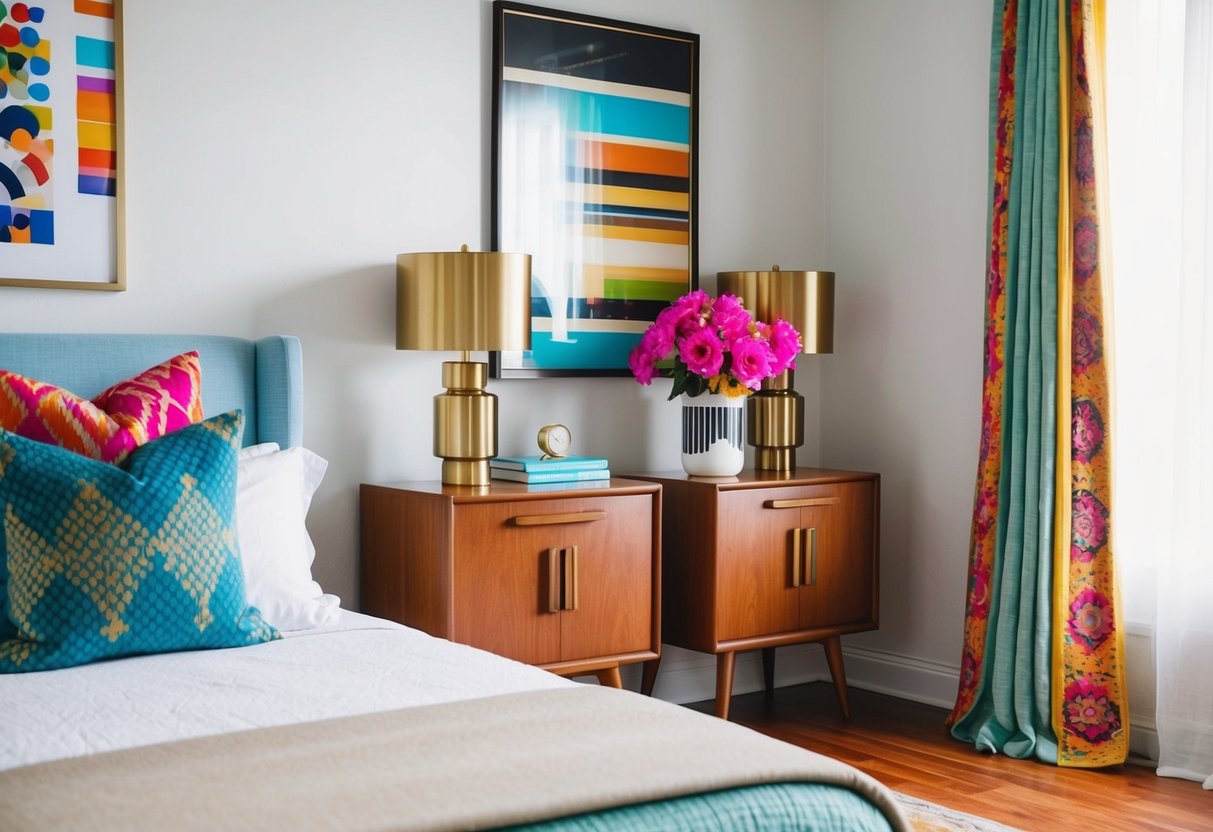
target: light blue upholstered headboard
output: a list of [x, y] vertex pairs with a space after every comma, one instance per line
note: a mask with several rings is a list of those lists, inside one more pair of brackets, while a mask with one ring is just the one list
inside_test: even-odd
[[273, 441], [285, 448], [302, 444], [302, 359], [300, 342], [295, 336], [270, 336], [253, 341], [234, 337], [209, 335], [0, 333], [0, 368], [62, 387], [88, 399], [114, 384], [178, 354], [197, 349], [201, 359], [203, 409], [207, 417], [242, 408], [246, 416], [245, 445]]

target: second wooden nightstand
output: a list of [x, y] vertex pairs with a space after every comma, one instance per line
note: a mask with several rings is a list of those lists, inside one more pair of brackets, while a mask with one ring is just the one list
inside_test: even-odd
[[[843, 714], [849, 713], [840, 635], [878, 627], [878, 576], [879, 474], [800, 467], [788, 476], [747, 471], [734, 478], [693, 478], [679, 472], [631, 475], [663, 486], [663, 642], [717, 655], [716, 714], [727, 719], [736, 651], [763, 649], [764, 679], [769, 690], [773, 685], [775, 647], [805, 642], [822, 641]], [[651, 693], [658, 666], [656, 660], [646, 665], [643, 690]]]
[[660, 488], [650, 483], [615, 479], [599, 488], [571, 485], [558, 490], [495, 480], [486, 489], [424, 482], [361, 486], [361, 601], [364, 611], [566, 675], [596, 673], [604, 684], [620, 687], [619, 664], [656, 659], [660, 651]]

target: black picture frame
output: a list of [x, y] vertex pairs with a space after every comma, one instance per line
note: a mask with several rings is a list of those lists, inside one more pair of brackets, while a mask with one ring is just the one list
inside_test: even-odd
[[662, 308], [698, 285], [697, 181], [699, 38], [696, 34], [498, 0], [493, 6], [491, 211], [491, 248], [497, 251], [520, 251], [532, 255], [532, 350], [489, 353], [490, 372], [496, 378], [629, 375], [627, 354]]

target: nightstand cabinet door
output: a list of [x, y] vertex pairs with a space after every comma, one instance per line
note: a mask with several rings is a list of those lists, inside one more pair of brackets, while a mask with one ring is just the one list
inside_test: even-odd
[[[561, 661], [570, 661], [605, 655], [643, 651], [648, 648], [652, 629], [653, 589], [651, 577], [651, 556], [652, 522], [651, 497], [638, 495], [617, 497], [601, 502], [600, 508], [606, 511], [606, 517], [597, 521], [569, 524], [563, 528], [563, 546], [576, 559], [575, 574], [571, 576], [566, 565], [564, 577], [566, 585], [574, 579], [576, 591], [576, 608], [561, 611]], [[596, 507], [591, 505], [584, 510], [594, 511]]]
[[717, 552], [716, 625], [718, 642], [797, 631], [875, 622], [873, 583], [873, 480], [808, 486], [722, 491]]
[[799, 627], [803, 629], [860, 624], [875, 625], [873, 537], [874, 533], [873, 511], [875, 483], [869, 480], [803, 489], [811, 503], [820, 500], [820, 504], [801, 509], [802, 561], [804, 568], [799, 599]]
[[511, 522], [520, 512], [516, 503], [486, 503], [456, 506], [454, 527], [453, 592], [454, 627], [453, 640], [531, 664], [542, 664], [560, 660], [560, 617], [545, 610], [543, 588], [548, 587], [547, 548], [560, 546], [560, 530], [545, 526], [517, 527]]
[[717, 537], [715, 634], [716, 642], [792, 631], [798, 629], [800, 592], [792, 583], [792, 534], [800, 525], [800, 510], [764, 510], [764, 504], [777, 497], [790, 498], [798, 496], [799, 489], [726, 491], [721, 493]]
[[646, 650], [650, 645], [652, 597], [651, 567], [652, 501], [647, 494], [593, 499], [468, 504], [455, 506], [454, 639], [531, 664], [550, 664]]

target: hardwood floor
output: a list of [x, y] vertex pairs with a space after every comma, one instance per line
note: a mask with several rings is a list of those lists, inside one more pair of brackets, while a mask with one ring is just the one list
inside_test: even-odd
[[[1144, 830], [1213, 830], [1213, 795], [1194, 782], [1157, 777], [1151, 769], [1133, 764], [1109, 770], [1071, 769], [976, 752], [971, 746], [951, 738], [944, 725], [944, 710], [852, 688], [850, 692], [851, 720], [842, 719], [832, 685], [823, 682], [776, 689], [773, 694], [755, 693], [732, 697], [730, 720], [783, 740], [846, 761], [900, 792], [1025, 830], [1125, 832]], [[711, 701], [690, 706], [711, 713]]]

